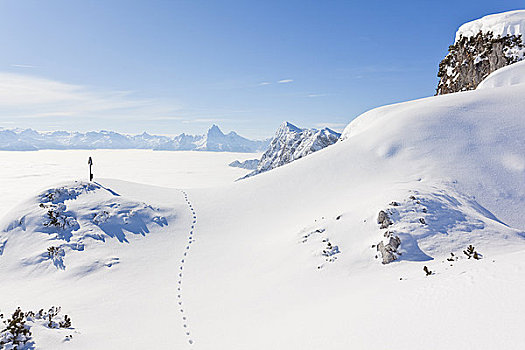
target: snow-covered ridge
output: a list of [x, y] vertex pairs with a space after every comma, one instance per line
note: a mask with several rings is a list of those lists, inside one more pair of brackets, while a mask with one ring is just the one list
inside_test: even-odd
[[463, 24], [456, 33], [455, 42], [459, 41], [461, 37], [472, 37], [479, 33], [480, 31], [484, 33], [492, 32], [494, 36], [501, 36], [514, 35], [516, 36], [525, 34], [525, 10], [517, 10], [496, 14], [488, 15], [476, 20]]
[[26, 244], [25, 257], [15, 263], [28, 270], [51, 271], [72, 268], [81, 274], [90, 273], [102, 268], [108, 268], [119, 263], [119, 257], [109, 257], [102, 260], [83, 262], [85, 266], [69, 265], [70, 255], [76, 256], [91, 248], [109, 241], [128, 243], [134, 239], [130, 236], [145, 236], [150, 233], [152, 226], [162, 227], [169, 224], [160, 208], [155, 208], [145, 203], [124, 198], [117, 193], [97, 183], [76, 181], [46, 190], [22, 204], [5, 217], [0, 225], [2, 247], [1, 256], [10, 251], [4, 247], [9, 245], [14, 241], [24, 240], [32, 244]]
[[269, 140], [262, 141], [250, 140], [243, 137], [234, 132], [225, 134], [214, 124], [208, 131], [206, 135], [187, 135], [183, 133], [173, 137], [153, 135], [146, 133], [138, 135], [127, 135], [105, 130], [85, 133], [60, 131], [50, 132], [40, 132], [30, 129], [0, 129], [0, 150], [21, 151], [30, 151], [42, 149], [141, 149], [170, 150], [174, 151], [183, 150], [241, 152], [255, 152], [263, 150], [268, 145]]
[[277, 131], [268, 148], [259, 161], [257, 168], [246, 177], [249, 177], [281, 166], [308, 155], [328, 146], [333, 144], [339, 140], [340, 134], [328, 128], [319, 130], [315, 129], [301, 129], [288, 122], [284, 122]]

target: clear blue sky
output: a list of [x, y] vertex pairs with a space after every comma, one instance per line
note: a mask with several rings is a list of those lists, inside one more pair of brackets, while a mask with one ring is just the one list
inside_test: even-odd
[[437, 67], [453, 40], [455, 31], [462, 23], [492, 13], [523, 8], [523, 1], [381, 1], [279, 0], [252, 1], [192, 0], [185, 1], [81, 0], [0, 0], [0, 128], [30, 127], [40, 130], [64, 129], [81, 131], [106, 129], [129, 133], [147, 132], [164, 134], [203, 133], [214, 122], [226, 131], [235, 129], [242, 135], [258, 138], [270, 136], [282, 121], [287, 120], [302, 127], [321, 127], [325, 125], [340, 128], [364, 111], [382, 105], [433, 95], [437, 81]]

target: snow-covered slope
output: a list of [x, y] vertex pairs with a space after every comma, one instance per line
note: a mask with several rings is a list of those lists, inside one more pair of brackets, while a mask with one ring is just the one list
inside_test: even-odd
[[[159, 334], [153, 339], [136, 335], [160, 331], [154, 318], [178, 320], [176, 298], [177, 264], [182, 254], [174, 254], [183, 250], [183, 242], [177, 240], [191, 221], [191, 217], [179, 191], [160, 190], [168, 195], [158, 197], [159, 188], [123, 183], [109, 187], [96, 183], [68, 182], [48, 189], [29, 199], [6, 216], [1, 225], [0, 252], [0, 308], [6, 319], [19, 305], [24, 312], [46, 310], [53, 305], [62, 307], [62, 313], [70, 315], [72, 326], [64, 331], [53, 330], [46, 326], [30, 322], [32, 338], [37, 349], [68, 349], [89, 348], [106, 349], [144, 347], [163, 348], [184, 346], [185, 338], [178, 341], [167, 335]], [[27, 284], [22, 290], [18, 289], [19, 283]], [[156, 272], [143, 274], [147, 270]], [[143, 324], [148, 319], [149, 325]]]
[[[102, 179], [98, 188], [65, 201], [63, 213], [75, 214], [84, 242], [90, 242], [83, 251], [67, 250], [62, 270], [45, 257], [46, 247], [76, 243], [40, 228], [46, 212], [35, 198], [3, 219], [7, 232], [1, 232], [0, 297], [3, 312], [21, 306], [24, 310], [59, 305], [71, 318], [75, 332], [72, 340], [64, 343], [35, 329], [35, 340], [42, 349], [100, 349], [146, 347], [157, 348], [248, 349], [392, 348], [407, 349], [464, 347], [480, 349], [521, 348], [523, 321], [519, 314], [507, 310], [524, 308], [525, 285], [518, 277], [525, 264], [524, 218], [521, 211], [525, 204], [525, 155], [524, 84], [434, 97], [375, 109], [360, 116], [345, 129], [343, 141], [267, 173], [216, 189], [187, 189], [187, 195], [176, 190]], [[147, 204], [161, 209], [168, 225], [158, 225], [144, 212], [150, 234], [134, 234], [121, 225], [128, 243], [119, 240], [117, 235], [103, 234], [93, 221], [99, 208], [110, 207], [113, 200]], [[392, 239], [401, 241], [395, 252], [395, 261], [384, 266], [377, 244], [390, 245]], [[105, 241], [89, 238], [88, 224], [105, 237]], [[392, 222], [382, 229], [377, 220], [383, 210]], [[462, 253], [470, 244], [478, 254], [479, 261]], [[25, 230], [20, 218], [26, 216]], [[423, 266], [432, 274], [426, 277]]]
[[507, 87], [507, 86], [523, 84], [525, 83], [525, 61], [521, 61], [513, 64], [509, 66], [501, 68], [496, 71], [492, 73], [479, 84], [477, 88], [478, 90], [483, 89], [488, 89], [498, 87]]
[[319, 130], [313, 129], [301, 129], [288, 122], [284, 122], [278, 129], [268, 148], [262, 156], [258, 163], [257, 168], [251, 173], [246, 176], [249, 177], [282, 166], [333, 144], [338, 141], [340, 134], [328, 128]]
[[146, 133], [131, 136], [109, 131], [90, 132], [84, 133], [60, 131], [52, 132], [40, 132], [30, 129], [22, 130], [18, 129], [10, 130], [0, 128], [0, 150], [8, 150], [29, 151], [41, 149], [143, 149], [166, 150], [226, 151], [231, 152], [257, 152], [265, 149], [270, 140], [258, 141], [250, 140], [240, 136], [234, 132], [224, 135], [217, 126], [213, 125], [208, 131], [206, 135], [197, 135], [197, 136], [182, 134], [172, 137], [152, 135]]
[[456, 33], [456, 43], [460, 38], [461, 36], [466, 37], [476, 36], [480, 31], [484, 33], [491, 32], [495, 35], [493, 36], [522, 35], [525, 40], [525, 10], [518, 10], [514, 11], [511, 11], [489, 15], [483, 17], [479, 19], [463, 24]]
[[[524, 267], [525, 248], [523, 208], [525, 204], [525, 102], [523, 85], [440, 96], [375, 109], [357, 118], [344, 132], [345, 140], [288, 165], [215, 191], [190, 191], [201, 218], [198, 228], [200, 240], [194, 248], [192, 264], [187, 269], [187, 307], [198, 322], [194, 333], [202, 348], [344, 349], [350, 347], [362, 349], [386, 348], [407, 349], [464, 347], [481, 349], [522, 347], [521, 327], [524, 321], [505, 310], [525, 307], [521, 294], [525, 288], [516, 272]], [[388, 244], [387, 230], [402, 240], [397, 262], [382, 266], [376, 246], [381, 240]], [[381, 210], [388, 211], [394, 224], [381, 230], [376, 218]], [[484, 257], [480, 260], [470, 259], [462, 252], [471, 244]], [[213, 299], [203, 287], [203, 283], [216, 292]], [[428, 266], [433, 275], [425, 276], [423, 266]], [[491, 317], [472, 317], [473, 313]]]
[[[453, 349], [523, 349], [525, 322], [519, 311], [525, 308], [525, 283], [521, 277], [525, 264], [525, 84], [518, 84], [432, 97], [374, 109], [356, 118], [343, 132], [342, 141], [269, 172], [218, 188], [177, 190], [101, 179], [96, 189], [62, 201], [45, 191], [5, 217], [1, 223], [7, 230], [0, 233], [0, 306], [2, 310], [33, 309], [58, 304], [71, 316], [75, 334], [66, 343], [35, 328], [35, 343], [42, 349], [186, 348], [191, 349]], [[129, 243], [93, 227], [106, 241], [89, 238], [89, 229], [101, 208], [111, 207], [114, 201], [140, 207], [149, 234], [135, 234], [116, 221]], [[90, 243], [83, 251], [67, 250], [62, 270], [45, 258], [45, 248], [59, 243], [67, 247], [67, 232]], [[66, 216], [74, 216], [80, 230], [73, 230], [74, 222], [62, 231], [50, 233], [41, 225], [47, 214], [38, 204], [53, 205]], [[153, 220], [157, 207], [169, 225], [157, 225]], [[510, 65], [505, 75], [522, 75], [521, 65]]]

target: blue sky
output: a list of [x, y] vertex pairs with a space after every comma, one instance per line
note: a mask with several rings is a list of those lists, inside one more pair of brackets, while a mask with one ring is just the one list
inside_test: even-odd
[[232, 1], [211, 0], [165, 1], [102, 0], [98, 1], [52, 0], [0, 0], [0, 128], [30, 127], [40, 130], [111, 130], [128, 133], [150, 132], [160, 134], [203, 133], [215, 122], [225, 131], [234, 130], [247, 137], [258, 138], [270, 136], [282, 121], [286, 120], [303, 127], [331, 127], [339, 129], [364, 111], [383, 105], [433, 95], [437, 81], [437, 67], [453, 40], [455, 31], [461, 24], [487, 14], [523, 8], [523, 1], [332, 1], [328, 0]]

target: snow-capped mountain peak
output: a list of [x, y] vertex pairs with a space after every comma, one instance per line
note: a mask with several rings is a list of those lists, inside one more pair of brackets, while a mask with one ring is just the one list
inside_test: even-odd
[[217, 125], [213, 124], [208, 131], [207, 134], [208, 137], [218, 136], [219, 137], [224, 136], [224, 134]]
[[270, 143], [269, 147], [260, 160], [256, 170], [247, 175], [248, 177], [276, 168], [312, 153], [333, 144], [338, 141], [340, 134], [330, 129], [326, 128], [320, 130], [314, 129], [302, 129], [288, 122], [283, 122], [277, 130], [274, 137]]
[[135, 149], [176, 150], [222, 151], [239, 152], [255, 152], [264, 150], [270, 140], [262, 141], [250, 140], [240, 136], [234, 132], [225, 135], [217, 125], [213, 125], [208, 131], [206, 135], [188, 135], [183, 133], [173, 137], [154, 135], [144, 132], [138, 135], [126, 135], [112, 131], [102, 130], [97, 132], [93, 131], [85, 133], [61, 131], [47, 132], [40, 132], [30, 129], [0, 129], [0, 150], [12, 150], [23, 151], [45, 149]]

